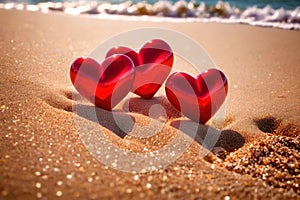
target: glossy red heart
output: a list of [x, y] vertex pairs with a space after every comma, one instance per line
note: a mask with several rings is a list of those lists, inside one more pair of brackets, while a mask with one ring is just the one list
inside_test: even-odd
[[168, 79], [165, 86], [166, 94], [168, 99], [174, 107], [187, 117], [195, 121], [205, 124], [217, 111], [220, 107], [224, 101], [227, 95], [228, 87], [228, 82], [226, 77], [220, 70], [212, 68], [200, 74], [195, 78], [186, 73], [180, 72], [172, 74]]
[[126, 55], [131, 58], [134, 63], [135, 67], [135, 79], [133, 85], [132, 91], [136, 94], [140, 96], [145, 99], [151, 99], [155, 94], [161, 86], [168, 76], [171, 70], [173, 63], [173, 53], [171, 47], [167, 43], [162, 40], [155, 39], [148, 42], [142, 46], [138, 53], [130, 48], [121, 46], [117, 47], [111, 49], [107, 52], [106, 57], [116, 54], [122, 54]]
[[108, 110], [110, 110], [115, 106], [130, 92], [134, 78], [134, 65], [131, 59], [127, 56], [118, 54], [107, 58], [100, 64], [96, 61], [90, 58], [79, 58], [75, 60], [71, 66], [70, 73], [71, 80], [73, 84], [76, 89], [80, 94], [98, 107]]

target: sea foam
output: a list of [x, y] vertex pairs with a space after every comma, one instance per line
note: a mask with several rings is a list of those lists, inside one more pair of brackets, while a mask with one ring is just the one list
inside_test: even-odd
[[[63, 2], [52, 3], [54, 2], [39, 3], [36, 5], [28, 5], [17, 3], [12, 3], [0, 4], [0, 8], [34, 11], [39, 11], [44, 13], [53, 12], [63, 12], [72, 15], [92, 15], [99, 18], [122, 20], [143, 20], [156, 21], [181, 22], [208, 22], [231, 23], [240, 23], [258, 26], [272, 27], [286, 29], [300, 30], [300, 6], [292, 10], [287, 10], [282, 8], [274, 9], [270, 6], [266, 6], [263, 8], [259, 8], [256, 6], [249, 7], [244, 10], [232, 6], [227, 2], [219, 1], [215, 6], [209, 6], [204, 3], [197, 4], [192, 2], [187, 2], [182, 0], [175, 3], [163, 0], [152, 4], [144, 2], [134, 3], [130, 1], [122, 2], [124, 3], [115, 4], [104, 2], [100, 3], [95, 1]], [[139, 16], [145, 16], [142, 18]]]

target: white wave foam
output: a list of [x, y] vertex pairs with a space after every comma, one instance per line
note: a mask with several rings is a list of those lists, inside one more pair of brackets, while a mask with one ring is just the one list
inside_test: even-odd
[[45, 13], [58, 11], [73, 15], [87, 14], [94, 15], [99, 18], [111, 19], [140, 20], [161, 21], [184, 22], [198, 22], [196, 21], [207, 22], [234, 23], [240, 23], [258, 26], [272, 27], [286, 29], [293, 29], [300, 30], [300, 6], [292, 10], [286, 10], [282, 8], [278, 9], [274, 9], [269, 6], [263, 8], [259, 8], [255, 6], [249, 7], [243, 11], [230, 5], [229, 3], [220, 1], [214, 6], [207, 6], [203, 2], [198, 5], [191, 2], [187, 2], [183, 0], [178, 1], [173, 4], [170, 2], [165, 0], [161, 0], [152, 5], [145, 2], [134, 3], [130, 1], [127, 1], [119, 4], [101, 3], [95, 1], [63, 2], [52, 3], [52, 2], [40, 3], [36, 5], [27, 5], [16, 3], [12, 3], [0, 4], [0, 8], [8, 9], [12, 9], [44, 12]]

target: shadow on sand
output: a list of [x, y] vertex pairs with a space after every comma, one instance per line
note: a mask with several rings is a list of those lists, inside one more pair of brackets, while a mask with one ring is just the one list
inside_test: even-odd
[[[183, 120], [179, 118], [181, 115], [168, 101], [165, 97], [155, 97], [151, 100], [146, 100], [136, 97], [127, 100], [124, 104], [123, 109], [135, 113], [141, 114], [149, 117], [149, 111], [151, 107], [157, 104], [161, 105], [164, 108], [167, 119], [170, 123], [168, 124], [186, 134], [207, 149], [211, 151], [215, 147], [219, 147], [231, 152], [243, 146], [245, 142], [244, 137], [238, 132], [231, 130], [218, 130], [211, 127], [194, 122], [191, 120]], [[98, 123], [102, 126], [110, 130], [123, 139], [133, 128], [135, 120], [130, 114], [125, 111], [121, 110], [108, 111], [103, 109], [88, 105], [79, 104], [73, 107], [73, 112], [77, 113], [80, 116], [94, 122]], [[121, 123], [122, 129], [119, 128]]]

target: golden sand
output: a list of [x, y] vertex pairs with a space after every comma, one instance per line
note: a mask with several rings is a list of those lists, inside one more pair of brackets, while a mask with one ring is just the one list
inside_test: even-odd
[[[299, 199], [299, 162], [300, 60], [300, 32], [233, 24], [197, 23], [166, 23], [102, 20], [89, 18], [15, 11], [0, 10], [0, 53], [1, 73], [0, 86], [1, 90], [0, 107], [1, 111], [0, 160], [0, 199], [53, 199], [58, 197], [62, 199], [225, 199]], [[74, 90], [69, 77], [69, 66], [76, 57], [88, 55], [100, 42], [118, 33], [147, 26], [163, 27], [184, 33], [194, 39], [205, 48], [217, 65], [229, 78], [229, 92], [226, 104], [226, 124], [220, 127], [223, 131], [215, 147], [204, 158], [199, 156], [201, 145], [207, 126], [201, 126], [194, 141], [186, 152], [174, 162], [166, 167], [153, 172], [133, 174], [115, 170], [106, 166], [94, 158], [82, 143], [76, 131], [72, 110], [72, 94]], [[176, 136], [178, 121], [188, 120], [180, 117], [162, 95], [153, 100], [162, 104], [168, 111], [169, 120], [161, 132], [147, 139], [138, 139], [128, 135], [120, 136], [109, 115], [105, 115], [100, 125], [108, 139], [120, 147], [128, 150], [145, 152], [158, 149], [166, 144], [171, 138]], [[148, 124], [149, 118], [142, 108], [147, 109], [147, 104], [137, 99], [131, 109], [131, 114], [139, 124]], [[189, 131], [178, 133], [182, 140], [188, 139]], [[133, 106], [140, 103], [141, 109]]]

